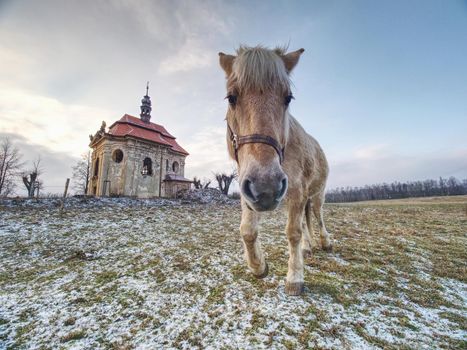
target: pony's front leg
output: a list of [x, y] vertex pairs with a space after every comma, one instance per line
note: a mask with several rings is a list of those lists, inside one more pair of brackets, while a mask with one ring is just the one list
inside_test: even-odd
[[240, 229], [240, 233], [243, 241], [246, 261], [248, 266], [254, 275], [258, 278], [265, 278], [268, 274], [268, 266], [263, 255], [258, 238], [258, 233], [259, 213], [252, 210], [247, 207], [242, 199], [242, 213]]
[[286, 281], [285, 290], [288, 295], [298, 296], [303, 292], [304, 288], [303, 257], [301, 250], [302, 227], [303, 213], [305, 203], [290, 203], [288, 211], [288, 220], [286, 230], [289, 246], [289, 255], [287, 279]]

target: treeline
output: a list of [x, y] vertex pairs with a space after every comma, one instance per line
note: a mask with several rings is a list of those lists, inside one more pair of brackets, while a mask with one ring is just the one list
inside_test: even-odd
[[406, 182], [398, 182], [369, 185], [362, 187], [342, 187], [331, 190], [326, 193], [326, 202], [331, 203], [336, 203], [375, 200], [390, 199], [397, 199], [413, 197], [445, 196], [456, 195], [462, 195], [467, 194], [467, 178], [461, 181], [454, 177], [450, 177], [447, 179], [440, 177], [439, 180], [430, 180]]

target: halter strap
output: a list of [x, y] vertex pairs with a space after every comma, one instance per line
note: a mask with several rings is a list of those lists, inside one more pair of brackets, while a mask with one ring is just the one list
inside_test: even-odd
[[239, 136], [233, 132], [229, 124], [227, 123], [229, 133], [231, 142], [234, 149], [235, 154], [235, 158], [238, 164], [238, 151], [241, 145], [245, 144], [254, 143], [261, 143], [266, 144], [274, 148], [279, 156], [280, 163], [281, 165], [284, 159], [284, 155], [285, 147], [281, 147], [278, 141], [271, 137], [266, 135], [257, 134], [253, 134], [244, 136]]

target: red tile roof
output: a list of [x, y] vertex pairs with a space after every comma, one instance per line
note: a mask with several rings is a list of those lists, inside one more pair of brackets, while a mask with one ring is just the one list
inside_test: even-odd
[[173, 136], [162, 126], [151, 122], [147, 123], [136, 117], [126, 114], [122, 118], [114, 123], [110, 126], [108, 134], [115, 136], [131, 136], [171, 147], [173, 151], [187, 155], [190, 154], [180, 146], [176, 141], [174, 136]]

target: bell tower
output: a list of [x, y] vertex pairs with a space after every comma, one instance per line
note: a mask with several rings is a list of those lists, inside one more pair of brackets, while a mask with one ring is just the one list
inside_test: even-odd
[[146, 90], [146, 94], [143, 98], [141, 102], [141, 111], [140, 116], [142, 121], [149, 123], [151, 118], [151, 110], [152, 112], [151, 102], [150, 98], [148, 94], [149, 84], [149, 82], [147, 82]]

